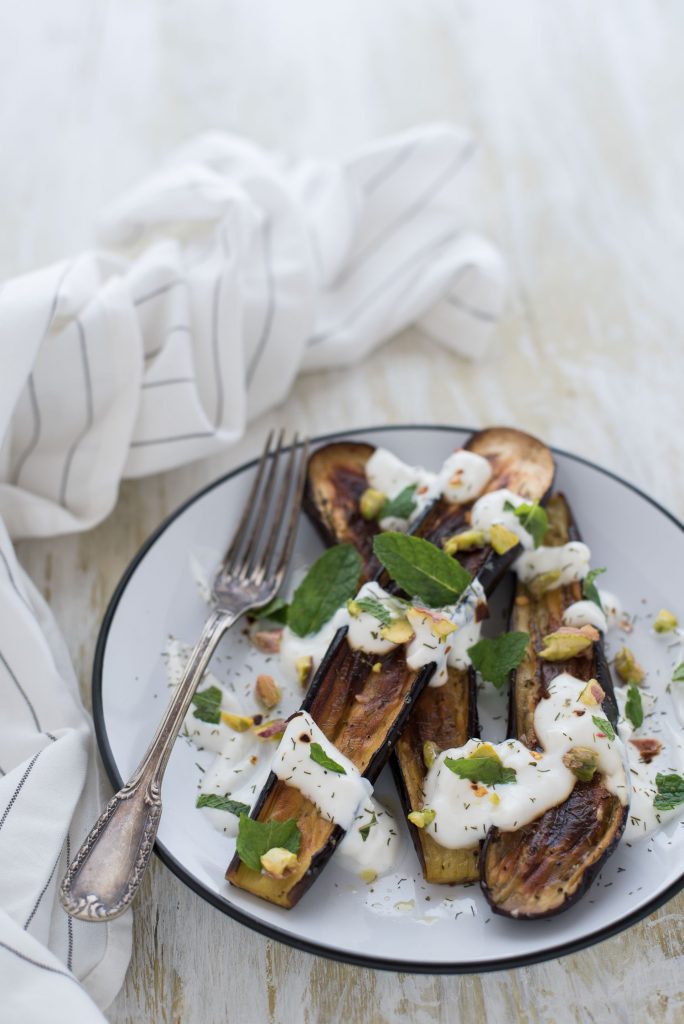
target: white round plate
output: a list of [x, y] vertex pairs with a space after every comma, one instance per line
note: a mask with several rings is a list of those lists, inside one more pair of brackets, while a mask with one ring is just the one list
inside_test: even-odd
[[[472, 972], [530, 964], [590, 945], [624, 929], [661, 905], [684, 885], [684, 821], [673, 820], [655, 836], [629, 846], [622, 842], [586, 895], [572, 909], [555, 918], [533, 922], [510, 920], [493, 915], [477, 885], [447, 887], [425, 884], [406, 830], [396, 871], [368, 886], [332, 861], [295, 908], [288, 912], [229, 885], [223, 877], [234, 850], [234, 841], [214, 829], [194, 806], [198, 783], [197, 749], [180, 740], [174, 747], [163, 786], [163, 811], [156, 850], [167, 866], [202, 897], [245, 925], [304, 950], [366, 966], [412, 972]], [[217, 561], [232, 534], [253, 478], [254, 462], [211, 484], [172, 515], [150, 538], [128, 568], [111, 601], [99, 637], [94, 669], [93, 704], [100, 749], [112, 783], [118, 788], [134, 769], [158, 723], [169, 690], [161, 653], [169, 634], [194, 643], [207, 612], [191, 576], [190, 557], [208, 553]], [[593, 551], [593, 565], [607, 566], [606, 587], [620, 596], [625, 609], [637, 618], [629, 643], [649, 672], [649, 685], [659, 696], [660, 713], [670, 708], [666, 691], [673, 653], [653, 636], [649, 621], [661, 606], [681, 613], [680, 573], [672, 568], [684, 565], [684, 527], [655, 502], [624, 481], [576, 456], [557, 452], [557, 487], [567, 495], [583, 536]], [[434, 468], [470, 435], [470, 430], [448, 427], [393, 427], [337, 434], [388, 447], [402, 459]], [[225, 637], [211, 670], [224, 681], [258, 671], [258, 656], [236, 628]], [[505, 697], [488, 695], [480, 703], [486, 706], [482, 734], [489, 739], [503, 738]], [[321, 551], [321, 543], [308, 521], [301, 521], [293, 567], [309, 565]], [[379, 797], [399, 813], [399, 802], [387, 768], [376, 786]]]

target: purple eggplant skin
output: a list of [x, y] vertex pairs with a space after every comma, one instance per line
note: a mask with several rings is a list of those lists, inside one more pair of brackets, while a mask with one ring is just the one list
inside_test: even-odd
[[[346, 639], [347, 628], [343, 627], [336, 634], [314, 678], [300, 710], [308, 711], [325, 734], [371, 783], [376, 780], [413, 706], [434, 672], [434, 665], [429, 665], [417, 672], [407, 669], [403, 648], [398, 648], [381, 657], [350, 649]], [[321, 815], [311, 801], [271, 773], [250, 815], [262, 821], [296, 819], [302, 837], [296, 868], [281, 880], [251, 870], [235, 855], [225, 875], [231, 883], [288, 909], [296, 905], [331, 857], [344, 831]], [[381, 664], [380, 671], [373, 671], [373, 664]]]
[[[619, 842], [627, 821], [628, 809], [603, 786], [599, 776], [588, 783], [578, 782], [568, 800], [514, 833], [491, 828], [482, 846], [480, 857], [480, 886], [494, 912], [517, 920], [546, 918], [565, 911], [581, 898]], [[561, 626], [563, 610], [582, 596], [579, 582], [549, 592], [537, 599], [519, 583], [509, 628], [529, 632], [531, 638], [526, 659], [511, 675], [509, 695], [509, 736], [518, 738], [532, 749], [539, 748], [533, 725], [534, 709], [553, 678], [566, 670], [581, 679], [597, 678], [604, 691], [603, 713], [616, 729], [617, 711], [614, 690], [601, 639], [593, 645], [592, 656], [547, 664], [537, 657], [542, 637]], [[563, 495], [554, 495], [548, 503], [553, 544], [581, 538]]]

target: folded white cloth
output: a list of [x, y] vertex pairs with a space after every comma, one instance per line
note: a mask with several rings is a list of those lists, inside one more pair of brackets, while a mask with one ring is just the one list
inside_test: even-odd
[[352, 363], [413, 321], [449, 348], [472, 359], [484, 354], [503, 299], [503, 271], [498, 251], [472, 231], [469, 184], [474, 148], [466, 134], [450, 126], [430, 126], [372, 145], [346, 161], [289, 161], [225, 134], [202, 137], [174, 155], [163, 169], [119, 200], [102, 218], [98, 250], [4, 283], [0, 291], [0, 514], [6, 525], [0, 537], [0, 990], [12, 1020], [32, 1021], [49, 1005], [53, 1019], [96, 1020], [99, 1012], [73, 979], [78, 978], [99, 1006], [105, 1006], [121, 983], [129, 952], [129, 921], [100, 926], [74, 924], [59, 909], [55, 889], [66, 864], [101, 805], [89, 722], [80, 704], [70, 663], [46, 607], [17, 564], [8, 537], [49, 535], [91, 527], [113, 508], [120, 479], [161, 471], [216, 452], [243, 436], [248, 420], [285, 398], [298, 372]]

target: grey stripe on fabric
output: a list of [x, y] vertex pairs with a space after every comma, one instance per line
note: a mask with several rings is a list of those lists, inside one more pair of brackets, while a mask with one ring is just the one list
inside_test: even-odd
[[25, 702], [31, 714], [37, 730], [42, 731], [38, 717], [34, 707], [31, 701], [3, 654], [0, 651], [0, 661], [4, 666]]
[[266, 290], [266, 300], [264, 316], [261, 332], [257, 346], [248, 366], [246, 377], [247, 386], [249, 387], [254, 377], [259, 363], [268, 342], [271, 333], [275, 311], [275, 283], [272, 266], [272, 230], [271, 221], [266, 221], [263, 227], [262, 240]]
[[224, 400], [223, 382], [221, 371], [220, 348], [220, 297], [223, 275], [221, 271], [215, 280], [212, 298], [212, 350], [217, 392], [214, 426], [217, 430], [223, 418]]
[[133, 441], [130, 445], [131, 448], [139, 448], [143, 447], [189, 440], [211, 437], [215, 437], [215, 431], [200, 431], [192, 433], [144, 440]]
[[391, 158], [364, 183], [363, 189], [366, 194], [371, 194], [382, 184], [392, 177], [394, 173], [402, 167], [417, 148], [418, 143], [414, 141], [406, 144], [393, 154]]
[[4, 942], [0, 940], [0, 947], [13, 954], [21, 960], [45, 971], [62, 976], [75, 983], [79, 984], [76, 978], [67, 972], [37, 961]]
[[133, 305], [137, 306], [145, 303], [150, 300], [168, 292], [174, 288], [188, 283], [185, 278], [177, 278], [148, 292], [137, 298], [133, 299]]
[[0, 559], [4, 566], [11, 585], [18, 596], [33, 615], [33, 610], [29, 602], [20, 589], [13, 575], [9, 561], [0, 547]]
[[373, 288], [364, 297], [347, 315], [332, 328], [310, 338], [308, 344], [310, 348], [333, 336], [339, 331], [353, 323], [379, 298], [392, 286], [426, 257], [436, 252], [445, 245], [459, 237], [462, 231], [453, 231], [438, 240], [432, 242], [417, 253], [413, 253], [411, 257], [398, 267], [395, 267], [391, 274]]
[[471, 143], [451, 160], [403, 212], [371, 239], [354, 255], [354, 259], [345, 272], [338, 277], [333, 284], [337, 290], [359, 271], [370, 256], [397, 232], [396, 231], [419, 214], [468, 162], [475, 152], [475, 145]]
[[77, 318], [75, 322], [77, 327], [84, 385], [86, 411], [85, 424], [71, 445], [67, 453], [63, 469], [59, 492], [59, 501], [61, 505], [65, 505], [69, 477], [74, 456], [77, 449], [92, 427], [94, 418], [92, 383], [86, 340], [85, 330], [81, 319]]
[[16, 787], [13, 794], [0, 819], [0, 830], [2, 829], [22, 789], [30, 775], [34, 766], [42, 751], [38, 751], [29, 763], [24, 773]]
[[180, 377], [176, 378], [171, 378], [160, 380], [144, 382], [142, 385], [142, 389], [150, 389], [154, 388], [186, 383], [194, 383], [196, 378], [192, 377]]

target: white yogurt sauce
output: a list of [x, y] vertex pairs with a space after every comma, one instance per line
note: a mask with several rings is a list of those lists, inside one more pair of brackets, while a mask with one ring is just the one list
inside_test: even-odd
[[469, 847], [485, 836], [489, 828], [495, 825], [503, 831], [512, 831], [538, 818], [547, 810], [563, 802], [571, 793], [576, 781], [575, 775], [563, 764], [563, 755], [575, 746], [589, 747], [599, 753], [598, 768], [606, 788], [626, 805], [629, 799], [629, 785], [624, 767], [625, 751], [619, 738], [611, 741], [592, 723], [593, 716], [603, 717], [600, 708], [589, 708], [578, 699], [586, 684], [568, 673], [562, 673], [550, 683], [548, 698], [542, 699], [535, 710], [534, 727], [544, 754], [536, 756], [518, 740], [508, 740], [494, 746], [504, 766], [516, 770], [516, 781], [505, 784], [485, 785], [460, 778], [445, 765], [445, 759], [467, 757], [482, 744], [481, 740], [469, 740], [464, 746], [441, 752], [425, 779], [424, 806], [436, 812], [435, 820], [426, 827], [439, 844], [449, 848]]
[[[368, 800], [372, 794], [372, 786], [360, 773], [354, 764], [332, 744], [307, 712], [299, 711], [291, 718], [273, 759], [271, 769], [279, 779], [300, 792], [314, 803], [323, 817], [346, 830], [350, 827], [362, 802]], [[311, 757], [312, 743], [319, 743], [325, 754], [343, 769], [342, 773], [323, 767]]]
[[603, 610], [592, 600], [581, 600], [570, 605], [565, 611], [562, 618], [563, 625], [579, 628], [585, 625], [592, 625], [601, 632], [605, 634], [608, 628], [607, 617]]
[[622, 615], [622, 604], [618, 597], [610, 591], [597, 587], [602, 608], [606, 617], [608, 630], [617, 625]]
[[514, 512], [505, 510], [504, 506], [509, 503], [515, 507], [528, 503], [528, 500], [505, 488], [486, 493], [474, 503], [471, 513], [471, 527], [484, 533], [486, 541], [491, 539], [491, 527], [496, 524], [502, 525], [516, 535], [524, 548], [529, 551], [533, 546], [533, 539], [530, 533], [524, 528]]
[[351, 825], [337, 849], [336, 862], [348, 871], [357, 872], [364, 870], [372, 870], [379, 876], [390, 871], [396, 863], [400, 847], [398, 830], [394, 818], [375, 798], [369, 798], [359, 807]]
[[[409, 667], [415, 671], [435, 661], [437, 668], [430, 682], [431, 687], [443, 685], [447, 679], [447, 666], [463, 669], [471, 664], [466, 651], [480, 639], [481, 623], [476, 620], [476, 607], [487, 602], [480, 582], [474, 580], [461, 600], [453, 605], [438, 609], [428, 609], [397, 599], [374, 582], [365, 583], [354, 600], [371, 598], [382, 603], [393, 620], [408, 617], [414, 630], [414, 638], [407, 644], [406, 659]], [[352, 648], [381, 656], [400, 645], [381, 636], [382, 623], [367, 610], [352, 616], [346, 607], [338, 610], [333, 618], [317, 633], [301, 638], [287, 628], [283, 632], [281, 643], [281, 663], [288, 677], [296, 678], [296, 660], [301, 657], [312, 657], [314, 670], [318, 667], [337, 629], [348, 626], [347, 640]], [[432, 630], [442, 620], [447, 620], [456, 625], [456, 629], [444, 638], [439, 636]]]
[[566, 544], [552, 547], [541, 546], [534, 550], [526, 550], [515, 562], [513, 568], [522, 582], [527, 583], [543, 573], [559, 571], [561, 576], [554, 584], [554, 588], [582, 580], [589, 571], [591, 552], [587, 545], [578, 541], [573, 541]]
[[406, 464], [387, 449], [377, 448], [366, 464], [366, 476], [370, 486], [391, 498], [395, 498], [405, 488], [415, 485], [416, 489], [413, 496], [415, 507], [408, 520], [385, 516], [379, 523], [382, 530], [405, 530], [408, 524], [418, 518], [429, 504], [441, 496], [453, 503], [464, 503], [472, 500], [480, 494], [493, 475], [489, 461], [481, 456], [463, 449], [457, 450], [450, 455], [436, 474], [421, 467]]

